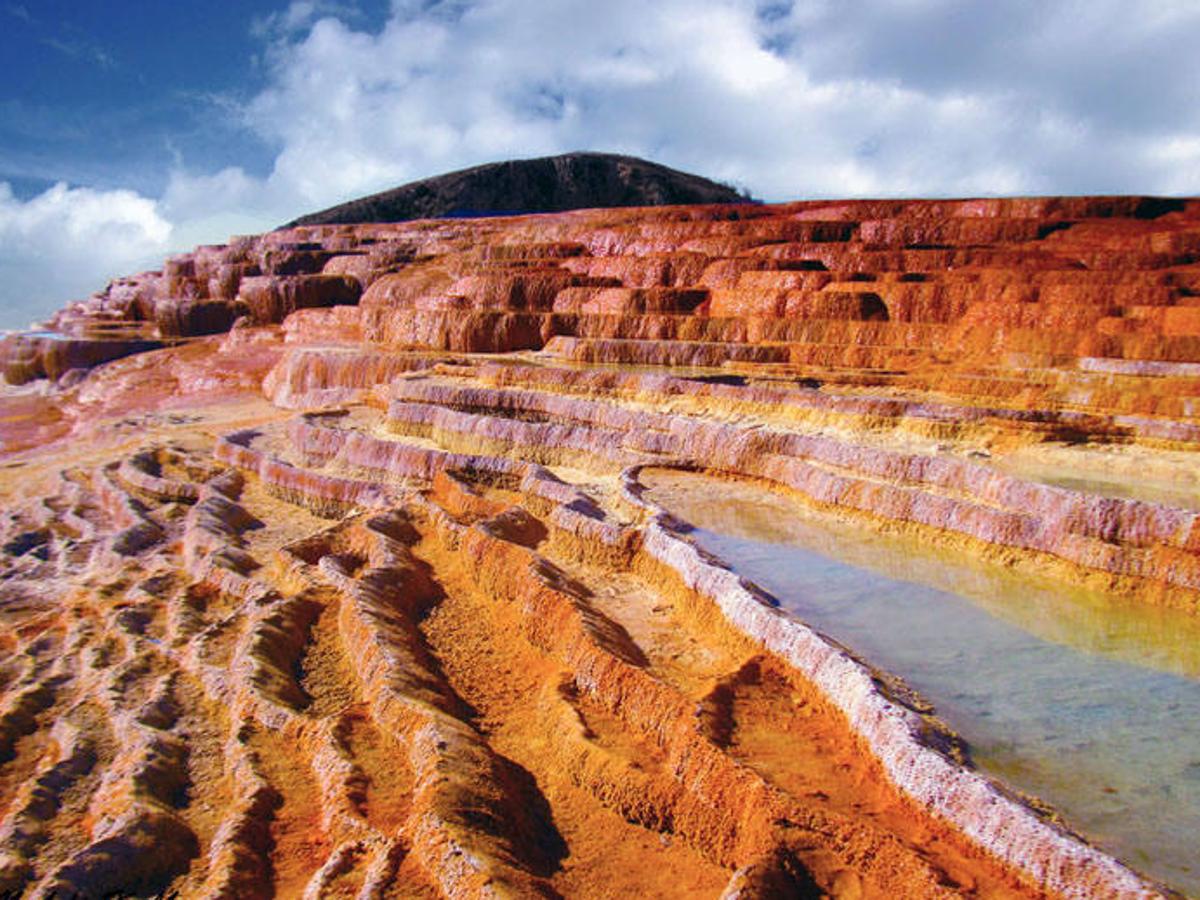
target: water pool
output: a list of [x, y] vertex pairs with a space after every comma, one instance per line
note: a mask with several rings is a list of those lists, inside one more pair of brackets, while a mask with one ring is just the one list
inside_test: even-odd
[[1134, 867], [1181, 890], [1200, 895], [1200, 619], [1184, 613], [1116, 599], [921, 545], [836, 521], [762, 485], [694, 473], [651, 469], [640, 475], [653, 500], [696, 527], [692, 539], [774, 595], [787, 611], [847, 646], [871, 664], [902, 677], [936, 707], [937, 713], [969, 743], [976, 766], [1011, 786], [1048, 801], [1088, 839]]

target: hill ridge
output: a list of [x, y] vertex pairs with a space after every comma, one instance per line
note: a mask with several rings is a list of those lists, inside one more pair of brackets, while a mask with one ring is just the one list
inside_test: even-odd
[[281, 228], [329, 224], [356, 224], [366, 222], [395, 222], [426, 218], [459, 218], [553, 212], [590, 208], [755, 202], [750, 197], [727, 185], [636, 157], [610, 153], [577, 151], [560, 155], [488, 163], [430, 177], [301, 216]]

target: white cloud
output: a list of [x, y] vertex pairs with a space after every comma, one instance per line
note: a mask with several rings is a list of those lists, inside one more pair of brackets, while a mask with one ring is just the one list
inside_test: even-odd
[[[1109, 108], [1093, 84], [1107, 60], [1119, 71], [1103, 73], [1112, 102], [1151, 116], [1138, 91], [1162, 95], [1162, 88], [1122, 84], [1122, 69], [1140, 76], [1156, 70], [1155, 51], [1166, 52], [1175, 68], [1175, 83], [1200, 77], [1200, 66], [1178, 40], [1199, 22], [1184, 3], [1155, 0], [1145, 17], [1111, 0], [1052, 10], [1031, 1], [965, 16], [964, 7], [949, 0], [881, 0], [853, 3], [659, 0], [656, 4], [614, 0], [602, 6], [582, 0], [478, 0], [472, 3], [396, 3], [388, 25], [374, 33], [356, 30], [339, 16], [320, 17], [316, 4], [293, 4], [286, 15], [306, 26], [273, 45], [270, 85], [248, 104], [246, 122], [282, 148], [261, 190], [277, 202], [282, 218], [414, 178], [496, 159], [591, 148], [630, 152], [745, 185], [768, 199], [859, 194], [988, 194], [1022, 192], [1145, 192], [1178, 190], [1185, 180], [1151, 128], [1120, 132], [1121, 109]], [[1200, 119], [1188, 103], [1182, 129], [1177, 121], [1163, 140], [1200, 132]]]
[[160, 213], [175, 224], [171, 244], [178, 249], [189, 249], [197, 244], [221, 242], [233, 234], [257, 233], [279, 224], [279, 210], [287, 205], [286, 200], [274, 195], [263, 181], [253, 178], [239, 167], [228, 167], [210, 175], [192, 174], [181, 167], [172, 171], [159, 206]]
[[[394, 0], [387, 24], [369, 31], [353, 6], [334, 0], [297, 0], [253, 26], [264, 44], [267, 86], [237, 108], [235, 118], [277, 152], [270, 173], [257, 178], [236, 167], [208, 173], [196, 159], [178, 163], [159, 202], [129, 195], [102, 207], [130, 214], [112, 227], [131, 230], [131, 246], [158, 246], [170, 221], [172, 250], [274, 226], [299, 214], [416, 178], [493, 160], [585, 149], [627, 152], [744, 186], [768, 200], [855, 195], [976, 195], [1030, 193], [1195, 193], [1200, 187], [1200, 110], [1191, 93], [1200, 76], [1194, 40], [1200, 32], [1200, 7], [1183, 0], [1070, 0], [1048, 5], [1036, 0], [987, 5], [945, 0], [657, 0], [608, 0]], [[88, 193], [55, 188], [53, 197], [20, 204], [0, 198], [0, 215], [67, 221], [67, 209], [90, 209]], [[101, 237], [87, 252], [113, 270], [126, 243]]]
[[151, 249], [165, 245], [171, 233], [171, 225], [160, 216], [154, 201], [127, 190], [99, 191], [86, 188], [71, 188], [60, 182], [24, 203], [15, 198], [8, 183], [0, 183], [0, 244], [32, 253], [48, 253], [58, 256], [72, 256], [82, 259], [98, 254], [109, 257], [119, 254], [136, 257]]
[[337, 16], [349, 19], [356, 19], [360, 17], [357, 7], [351, 3], [341, 3], [334, 0], [293, 0], [284, 10], [258, 17], [252, 20], [250, 28], [253, 35], [264, 39], [286, 39], [310, 26], [317, 19], [324, 16]]
[[0, 327], [22, 327], [35, 318], [47, 315], [63, 300], [84, 296], [102, 287], [108, 279], [159, 259], [169, 246], [173, 227], [159, 212], [157, 202], [126, 190], [100, 191], [57, 184], [25, 202], [15, 197], [9, 184], [0, 182], [0, 284], [4, 284], [0, 301]]
[[104, 48], [84, 40], [65, 40], [57, 38], [44, 38], [43, 44], [72, 59], [80, 60], [92, 63], [104, 69], [110, 69], [116, 67], [116, 62], [110, 53]]

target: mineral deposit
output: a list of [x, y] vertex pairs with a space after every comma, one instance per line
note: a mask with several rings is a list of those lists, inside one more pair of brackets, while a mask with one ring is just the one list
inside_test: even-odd
[[919, 697], [773, 606], [772, 598], [692, 545], [686, 526], [644, 498], [640, 468], [678, 466], [755, 479], [848, 521], [1064, 579], [1089, 581], [1132, 602], [1195, 610], [1200, 591], [1200, 504], [1169, 499], [1200, 494], [1200, 202], [1099, 197], [626, 208], [511, 217], [296, 227], [199, 248], [60, 311], [44, 334], [8, 337], [0, 348], [7, 388], [0, 400], [0, 893], [58, 896], [176, 892], [183, 896], [1153, 897], [1163, 890], [1076, 837], [1055, 815], [971, 770], [962, 744]]

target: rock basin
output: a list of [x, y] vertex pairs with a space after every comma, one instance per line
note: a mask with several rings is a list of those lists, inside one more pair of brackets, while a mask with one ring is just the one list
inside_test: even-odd
[[910, 541], [846, 527], [759, 483], [675, 470], [649, 469], [639, 475], [652, 500], [695, 527], [693, 540], [779, 599], [781, 607], [915, 689], [968, 744], [975, 765], [1009, 786], [1047, 801], [1088, 838], [1136, 868], [1191, 894], [1200, 893], [1197, 838], [1200, 833], [1200, 753], [1196, 739], [1200, 710], [1200, 622], [1185, 613], [1164, 609], [1149, 610], [1091, 592], [921, 547]]

